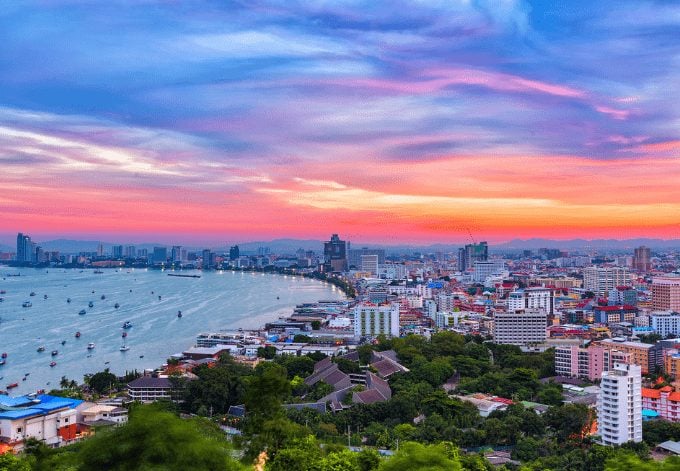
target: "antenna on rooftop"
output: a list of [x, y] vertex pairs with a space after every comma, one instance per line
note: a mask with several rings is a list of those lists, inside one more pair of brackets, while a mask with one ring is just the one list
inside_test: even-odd
[[476, 243], [473, 237], [469, 228], [466, 228], [467, 231], [470, 239], [472, 241], [473, 245], [476, 245]]

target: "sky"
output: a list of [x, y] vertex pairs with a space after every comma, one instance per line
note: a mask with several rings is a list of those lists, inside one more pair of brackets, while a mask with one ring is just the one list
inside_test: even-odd
[[0, 13], [0, 234], [27, 232], [36, 239], [62, 236], [114, 240], [182, 242], [232, 242], [290, 237], [327, 239], [332, 232], [346, 239], [387, 244], [510, 240], [517, 238], [680, 238], [680, 3], [661, 1], [522, 1], [518, 0], [368, 1], [82, 1], [4, 1]]

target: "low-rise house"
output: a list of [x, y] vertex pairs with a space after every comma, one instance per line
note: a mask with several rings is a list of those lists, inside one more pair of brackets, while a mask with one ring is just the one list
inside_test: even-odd
[[128, 421], [128, 411], [126, 408], [109, 405], [99, 404], [95, 404], [79, 411], [79, 414], [82, 418], [82, 422], [86, 425], [112, 425], [123, 424]]
[[160, 400], [175, 400], [175, 387], [173, 383], [168, 377], [143, 376], [128, 383], [128, 394], [133, 401], [138, 401], [144, 403], [154, 402]]

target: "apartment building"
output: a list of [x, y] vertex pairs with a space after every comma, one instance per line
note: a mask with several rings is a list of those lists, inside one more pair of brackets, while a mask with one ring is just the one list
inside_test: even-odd
[[627, 442], [642, 442], [642, 415], [641, 370], [639, 365], [617, 364], [613, 369], [602, 373], [597, 405], [598, 431], [602, 445], [617, 446]]

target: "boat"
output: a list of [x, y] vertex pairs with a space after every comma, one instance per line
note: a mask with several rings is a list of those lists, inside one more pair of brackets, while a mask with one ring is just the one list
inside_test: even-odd
[[7, 389], [12, 389], [18, 387], [18, 383], [11, 383], [7, 385]]
[[0, 360], [0, 366], [1, 366], [6, 364], [6, 360]]
[[100, 270], [96, 270], [92, 273], [97, 274], [103, 274], [104, 272]]
[[182, 310], [178, 311], [177, 316], [178, 318], [182, 318], [182, 311], [180, 311]]
[[0, 294], [6, 294], [6, 290], [0, 290]]
[[61, 343], [62, 346], [66, 344], [66, 340], [63, 340]]
[[44, 296], [44, 299], [47, 299], [48, 297], [48, 296], [46, 293]]
[[48, 365], [51, 367], [53, 367], [57, 365], [58, 364], [54, 361], [53, 361]]
[[114, 308], [117, 309], [120, 307], [119, 303], [115, 303]]
[[169, 273], [168, 276], [176, 277], [193, 278], [201, 278], [201, 275], [197, 275], [181, 274], [175, 274]]
[[40, 395], [41, 394], [45, 394], [46, 390], [45, 392], [45, 389], [39, 389], [35, 392]]
[[32, 303], [29, 301], [25, 301], [22, 305], [22, 307], [27, 308], [32, 307]]
[[86, 310], [84, 309], [78, 312], [80, 313], [77, 314], [81, 315], [85, 315], [86, 314]]
[[119, 350], [122, 352], [128, 351], [131, 348], [125, 344], [121, 346]]
[[0, 357], [4, 359], [4, 358], [8, 358], [6, 357], [8, 356], [6, 352], [3, 352], [0, 356]]
[[122, 338], [126, 338], [128, 334], [126, 333], [128, 332], [123, 332], [122, 334]]
[[106, 296], [105, 295], [101, 295], [100, 299], [102, 300], [106, 299]]
[[132, 327], [132, 323], [129, 321], [125, 321], [123, 325], [122, 326], [123, 329], [128, 329]]
[[58, 355], [58, 350], [54, 350], [51, 352], [51, 356], [55, 356]]
[[139, 358], [144, 358], [144, 355], [140, 355]]
[[0, 302], [3, 302], [4, 300], [4, 298], [0, 297]]
[[94, 305], [94, 304], [91, 300], [88, 304], [88, 305], [91, 309]]
[[43, 346], [39, 346], [37, 350], [37, 352], [43, 352], [45, 351], [45, 347]]
[[75, 334], [76, 339], [77, 338], [80, 338], [81, 334], [78, 330]]
[[71, 299], [69, 298], [67, 298], [67, 303], [71, 303]]
[[95, 348], [95, 344], [91, 342], [90, 342], [87, 347], [88, 350], [91, 350]]
[[162, 299], [160, 294], [158, 297], [158, 300], [161, 300]]
[[31, 292], [30, 295], [31, 296], [36, 296], [36, 293], [35, 292]]

